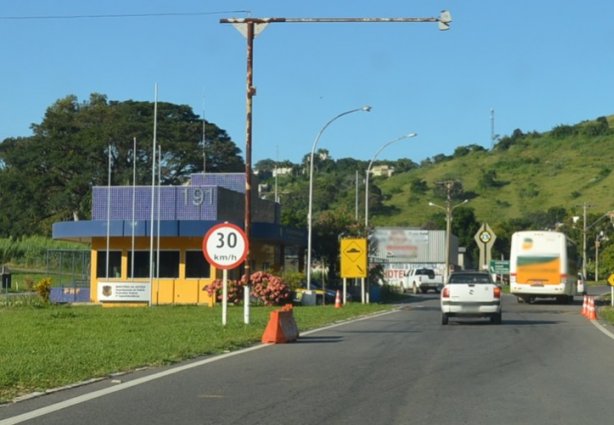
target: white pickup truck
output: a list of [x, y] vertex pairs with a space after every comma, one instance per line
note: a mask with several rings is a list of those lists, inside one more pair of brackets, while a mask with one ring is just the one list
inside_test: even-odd
[[438, 293], [440, 292], [444, 285], [443, 279], [443, 275], [436, 275], [434, 269], [422, 268], [408, 270], [406, 274], [405, 289], [407, 291], [427, 293], [429, 290], [433, 290]]

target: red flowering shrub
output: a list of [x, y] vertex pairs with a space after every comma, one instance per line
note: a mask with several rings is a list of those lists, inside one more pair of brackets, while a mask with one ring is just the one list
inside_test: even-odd
[[[251, 275], [252, 295], [260, 300], [264, 305], [283, 305], [290, 302], [292, 294], [290, 288], [283, 282], [281, 278], [266, 272], [256, 272]], [[245, 281], [245, 277], [241, 280]]]
[[[251, 275], [251, 296], [256, 298], [265, 305], [283, 305], [291, 302], [292, 294], [290, 289], [283, 281], [280, 277], [264, 272], [256, 272]], [[228, 303], [238, 304], [243, 301], [244, 291], [244, 287], [247, 282], [245, 274], [239, 281], [228, 280]], [[204, 288], [210, 296], [214, 296], [217, 302], [222, 302], [222, 288], [223, 284], [221, 279], [216, 279], [210, 284], [205, 286]]]
[[[238, 304], [243, 301], [244, 288], [242, 283], [232, 280], [227, 280], [228, 290], [228, 303], [234, 304]], [[211, 297], [215, 296], [216, 302], [222, 302], [222, 297], [223, 283], [222, 279], [216, 279], [210, 284], [205, 286], [204, 288]]]

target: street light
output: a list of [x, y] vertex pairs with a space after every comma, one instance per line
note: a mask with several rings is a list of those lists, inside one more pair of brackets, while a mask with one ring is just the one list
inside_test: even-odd
[[352, 113], [361, 111], [368, 112], [371, 110], [371, 106], [366, 105], [360, 108], [354, 109], [338, 114], [327, 122], [318, 133], [314, 141], [311, 152], [310, 157], [309, 191], [308, 210], [308, 236], [307, 259], [307, 290], [310, 290], [311, 280], [311, 262], [312, 240], [312, 215], [313, 193], [313, 180], [314, 156], [317, 145], [325, 129], [336, 120], [344, 116]]
[[597, 283], [599, 279], [599, 250], [602, 241], [607, 241], [609, 237], [605, 236], [604, 231], [600, 231], [595, 237], [595, 283]]
[[390, 145], [399, 141], [417, 136], [417, 133], [412, 132], [395, 139], [384, 144], [375, 154], [369, 163], [366, 170], [365, 189], [365, 232], [368, 227], [369, 211], [369, 181], [370, 171], [373, 164], [376, 159], [383, 149]]
[[451, 238], [451, 228], [452, 214], [453, 210], [462, 205], [466, 204], [468, 201], [468, 199], [463, 200], [462, 202], [453, 206], [451, 204], [450, 192], [449, 190], [446, 202], [446, 206], [441, 206], [432, 202], [429, 202], [428, 205], [432, 207], [436, 207], [442, 209], [446, 212], [446, 240], [445, 263], [444, 282], [447, 282], [447, 278], [449, 273], [449, 265]]
[[614, 210], [607, 212], [601, 216], [588, 226], [586, 222], [587, 218], [587, 209], [589, 205], [585, 203], [583, 206], [583, 224], [582, 231], [583, 241], [582, 264], [582, 270], [583, 278], [586, 279], [587, 273], [586, 269], [587, 263], [587, 233], [589, 229], [600, 222], [607, 217], [614, 223]]

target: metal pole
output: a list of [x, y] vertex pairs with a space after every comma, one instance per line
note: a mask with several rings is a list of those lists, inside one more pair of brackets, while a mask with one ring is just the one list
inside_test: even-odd
[[417, 136], [417, 133], [412, 132], [395, 139], [388, 142], [381, 146], [370, 161], [366, 170], [365, 187], [365, 229], [369, 228], [368, 227], [368, 221], [369, 215], [368, 211], [369, 199], [368, 195], [369, 189], [369, 181], [370, 171], [374, 162], [378, 156], [387, 146], [405, 139], [410, 138]]
[[359, 182], [359, 174], [357, 169], [355, 172], [355, 221], [358, 222], [358, 214], [359, 204], [358, 200], [359, 196], [359, 188], [358, 190]]
[[343, 116], [356, 112], [362, 111], [369, 112], [371, 108], [369, 105], [350, 110], [337, 115], [331, 119], [321, 128], [316, 137], [312, 146], [310, 157], [309, 191], [308, 210], [308, 236], [307, 259], [306, 271], [307, 273], [307, 290], [310, 290], [311, 282], [311, 275], [312, 227], [312, 215], [313, 193], [313, 180], [314, 156], [317, 145], [323, 133], [330, 124]]
[[107, 197], [107, 216], [106, 243], [106, 263], [105, 267], [106, 269], [105, 276], [107, 280], [109, 279], [110, 251], [110, 218], [111, 190], [111, 174], [112, 170], [111, 165], [112, 157], [111, 150], [111, 146], [112, 145], [108, 144], [108, 174]]
[[[251, 170], [252, 156], [252, 120], [253, 96], [257, 93], [253, 84], [253, 68], [254, 26], [254, 22], [247, 23], [247, 32], [246, 36], [247, 42], [246, 103], [246, 138], [245, 161], [245, 179], [246, 183], [245, 192], [245, 209], [244, 230], [251, 247], [251, 223], [252, 219], [251, 215], [252, 205], [251, 198], [252, 174]], [[251, 271], [251, 250], [248, 246], [247, 256], [244, 265], [244, 273], [246, 277], [246, 283], [244, 287], [244, 322], [248, 325], [250, 314], [250, 303], [249, 305], [251, 283], [250, 279]]]
[[136, 157], [137, 159], [136, 150], [136, 136], [133, 139], [133, 177], [132, 200], [132, 211], [131, 234], [131, 266], [130, 275], [131, 279], [134, 279], [134, 270], [135, 248], [135, 229], [136, 225], [135, 220], [135, 213], [136, 191]]
[[439, 23], [439, 29], [443, 31], [449, 29], [449, 25], [452, 21], [451, 15], [449, 11], [443, 10], [437, 18], [433, 17], [423, 18], [408, 17], [388, 18], [372, 18], [366, 17], [360, 18], [350, 17], [328, 18], [274, 18], [226, 18], [220, 19], [220, 23], [240, 24], [251, 23], [263, 24], [276, 23], [429, 23]]
[[583, 278], [586, 279], [587, 275], [586, 268], [587, 257], [586, 259], [587, 253], [587, 245], [586, 241], [587, 233], [587, 226], [586, 222], [587, 218], [587, 205], [585, 202], [583, 205], [583, 244], [582, 267]]
[[598, 281], [598, 277], [599, 259], [599, 248], [600, 244], [599, 237], [597, 234], [595, 241], [595, 283], [599, 282]]
[[[444, 31], [449, 29], [452, 18], [449, 11], [443, 9], [438, 17], [420, 18], [241, 18], [229, 18], [219, 19], [221, 24], [232, 24], [236, 27], [246, 25], [247, 51], [248, 62], [247, 71], [247, 116], [246, 159], [246, 174], [245, 231], [249, 240], [251, 236], [251, 198], [251, 147], [252, 97], [255, 93], [255, 89], [252, 84], [253, 60], [253, 41], [255, 34], [255, 25], [265, 25], [271, 23], [346, 23], [350, 22], [361, 23], [401, 23], [436, 22], [440, 30]], [[308, 231], [307, 288], [310, 289], [311, 273], [311, 221], [312, 173], [310, 169], [310, 207], [308, 215]], [[249, 279], [251, 256], [248, 250], [245, 265], [246, 273]], [[310, 168], [313, 169], [313, 149], [312, 151]]]
[[152, 155], [152, 172], [151, 195], [150, 227], [150, 241], [149, 264], [149, 281], [150, 285], [149, 306], [152, 306], [153, 296], [153, 279], [154, 271], [153, 267], [154, 229], [155, 194], [156, 161], [157, 141], [157, 109], [158, 87], [156, 82], [155, 87], [154, 116], [153, 138]]
[[445, 263], [444, 282], [446, 282], [449, 274], [449, 266], [450, 250], [451, 236], [450, 238], [451, 230], [451, 216], [450, 199], [449, 194], [446, 205], [446, 242], [445, 259]]

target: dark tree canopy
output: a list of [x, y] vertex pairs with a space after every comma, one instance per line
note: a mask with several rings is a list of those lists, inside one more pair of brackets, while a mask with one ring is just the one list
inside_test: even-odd
[[[0, 236], [19, 236], [31, 234], [50, 234], [51, 223], [76, 217], [87, 218], [90, 214], [92, 186], [108, 184], [108, 166], [110, 157], [112, 185], [132, 185], [134, 167], [137, 185], [151, 184], [154, 114], [153, 102], [123, 101], [108, 101], [105, 95], [93, 93], [88, 101], [80, 102], [72, 95], [59, 100], [48, 108], [41, 123], [32, 125], [33, 136], [24, 138], [9, 138], [0, 143], [0, 202], [3, 212], [0, 219]], [[203, 121], [187, 106], [160, 102], [157, 106], [157, 141], [161, 154], [161, 184], [180, 184], [192, 173], [202, 171], [205, 164], [207, 172], [244, 172], [244, 164], [237, 147], [227, 134], [212, 123], [205, 123], [206, 134], [203, 139]], [[134, 166], [134, 140], [136, 140], [136, 166]]]

